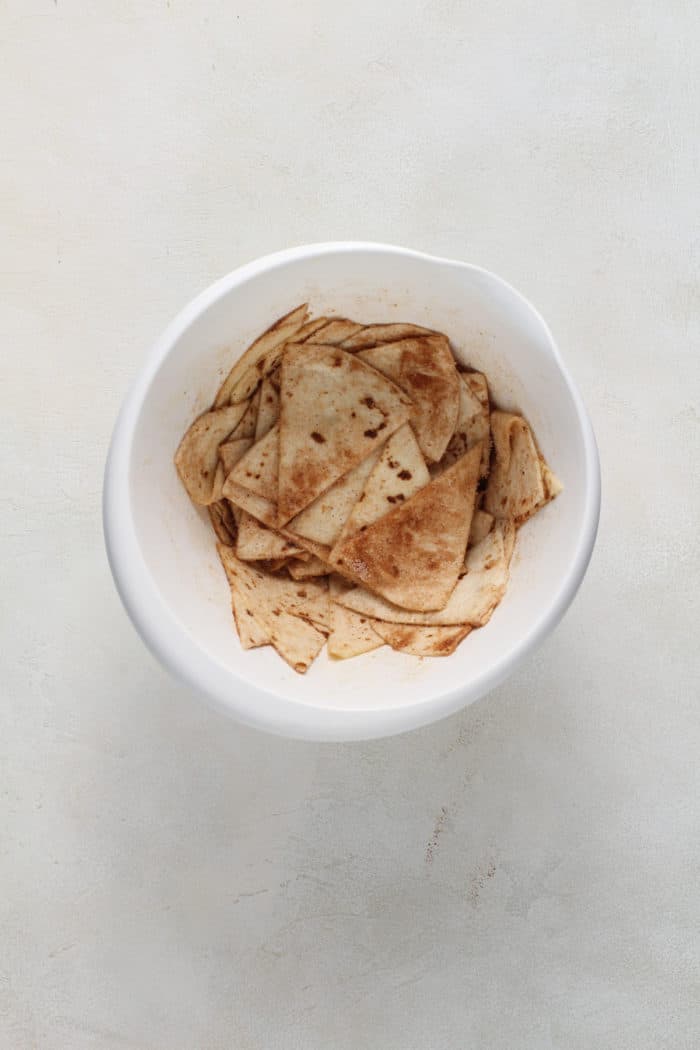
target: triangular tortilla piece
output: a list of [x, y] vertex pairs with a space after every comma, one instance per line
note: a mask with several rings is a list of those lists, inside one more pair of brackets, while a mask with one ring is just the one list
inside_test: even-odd
[[355, 588], [337, 599], [346, 607], [375, 619], [391, 622], [430, 626], [471, 625], [476, 628], [485, 624], [504, 595], [508, 580], [508, 568], [504, 544], [504, 523], [498, 522], [482, 542], [468, 551], [465, 563], [465, 569], [444, 608], [431, 612], [412, 612], [386, 601], [363, 588]]
[[315, 557], [327, 563], [331, 550], [330, 546], [324, 545], [290, 532], [285, 528], [278, 530], [284, 535], [291, 539], [294, 543], [303, 548], [306, 553], [312, 557]]
[[253, 440], [255, 435], [259, 408], [260, 394], [259, 386], [246, 401], [247, 409], [236, 429], [231, 434], [230, 439], [248, 439]]
[[352, 612], [336, 602], [336, 598], [352, 586], [335, 574], [330, 580], [331, 616], [331, 632], [327, 641], [329, 657], [340, 659], [352, 658], [379, 648], [384, 642], [374, 631], [368, 619], [360, 614]]
[[432, 330], [409, 323], [391, 323], [364, 326], [355, 334], [346, 339], [342, 345], [344, 349], [356, 351], [370, 348], [382, 343], [391, 343], [411, 337], [417, 337], [435, 334]]
[[460, 643], [472, 630], [471, 626], [419, 626], [385, 623], [378, 621], [372, 621], [372, 626], [375, 633], [395, 650], [419, 657], [434, 657], [451, 655]]
[[279, 426], [274, 426], [261, 440], [256, 442], [238, 462], [226, 480], [266, 499], [275, 502], [277, 495], [277, 482], [279, 463]]
[[278, 320], [251, 345], [233, 366], [229, 374], [221, 386], [214, 403], [216, 409], [228, 403], [236, 404], [247, 399], [255, 391], [261, 378], [270, 371], [281, 355], [284, 345], [298, 333], [308, 316], [308, 304], [303, 304]]
[[305, 342], [317, 331], [327, 325], [329, 319], [323, 315], [322, 317], [309, 320], [300, 328], [294, 338], [296, 342]]
[[262, 382], [260, 390], [260, 399], [256, 423], [255, 438], [256, 442], [261, 440], [272, 428], [277, 423], [279, 416], [279, 394], [269, 377], [265, 377]]
[[354, 507], [360, 499], [368, 479], [380, 456], [381, 449], [377, 448], [298, 515], [289, 522], [285, 528], [290, 534], [319, 543], [330, 548], [338, 539]]
[[198, 418], [189, 428], [182, 439], [174, 457], [176, 469], [191, 499], [197, 504], [206, 505], [211, 501], [218, 459], [218, 447], [230, 435], [246, 411], [246, 405], [236, 405], [205, 413]]
[[362, 325], [345, 318], [335, 318], [329, 320], [305, 341], [312, 344], [338, 345], [362, 329]]
[[430, 482], [430, 476], [411, 426], [405, 423], [391, 436], [382, 450], [379, 459], [368, 478], [361, 496], [353, 508], [342, 530], [341, 538], [345, 539], [377, 520], [397, 505], [405, 501]]
[[290, 560], [288, 557], [279, 557], [281, 558], [269, 559], [261, 559], [256, 562], [256, 566], [266, 572], [273, 573], [277, 573], [286, 568]]
[[229, 500], [231, 504], [247, 512], [265, 524], [274, 528], [277, 520], [277, 508], [275, 503], [257, 495], [237, 484], [229, 477], [225, 481], [222, 492], [225, 499]]
[[540, 466], [543, 484], [545, 492], [545, 502], [549, 502], [558, 496], [563, 490], [563, 485], [559, 479], [549, 467], [540, 455]]
[[226, 475], [224, 469], [222, 462], [219, 460], [216, 467], [209, 503], [219, 502], [222, 498], [222, 490]]
[[436, 335], [421, 339], [405, 340], [401, 360], [401, 370], [398, 384], [412, 400], [411, 424], [415, 432], [422, 452], [428, 462], [438, 462], [443, 455], [455, 428], [460, 399], [460, 379], [447, 337]]
[[236, 553], [238, 558], [245, 561], [250, 561], [285, 558], [294, 556], [300, 552], [300, 548], [294, 545], [290, 540], [264, 525], [244, 510], [239, 517]]
[[494, 456], [484, 501], [484, 508], [498, 518], [510, 519], [519, 524], [532, 515], [547, 499], [543, 482], [540, 458], [529, 425], [522, 417], [498, 411], [491, 414], [491, 428], [494, 445]]
[[328, 574], [331, 570], [329, 565], [320, 559], [312, 556], [309, 561], [303, 561], [296, 557], [291, 559], [288, 568], [289, 573], [292, 578], [296, 580], [300, 580], [323, 576]]
[[490, 402], [487, 377], [482, 373], [476, 372], [461, 372], [462, 379], [471, 393], [479, 400], [482, 406], [488, 413], [490, 410]]
[[439, 463], [440, 469], [445, 469], [453, 463], [478, 441], [482, 441], [488, 436], [488, 417], [484, 415], [483, 405], [477, 396], [470, 390], [464, 376], [460, 376], [460, 394], [459, 409], [456, 424], [446, 450]]
[[334, 347], [306, 344], [288, 346], [282, 362], [279, 463], [278, 523], [283, 526], [366, 457], [408, 419], [410, 404], [405, 395], [379, 373], [351, 355]]
[[447, 337], [435, 334], [381, 345], [359, 352], [357, 356], [383, 373], [400, 387], [412, 401], [411, 422], [423, 455], [430, 464], [441, 459], [454, 432], [460, 406], [461, 383]]
[[403, 346], [400, 342], [377, 346], [357, 352], [357, 357], [379, 371], [392, 381], [398, 385], [401, 371], [401, 359]]
[[220, 546], [219, 551], [236, 603], [240, 602], [269, 637], [276, 650], [296, 672], [304, 673], [325, 643], [326, 633], [313, 626], [314, 619], [319, 619], [321, 605], [325, 601], [325, 622], [329, 620], [327, 589], [311, 581], [300, 584], [280, 576], [269, 575], [237, 559], [231, 548]]
[[230, 559], [222, 554], [222, 546], [218, 544], [217, 549], [226, 574], [230, 589], [233, 616], [242, 649], [247, 650], [271, 643], [271, 636], [257, 620], [252, 609], [247, 607], [247, 603], [234, 573], [230, 571]]
[[220, 461], [223, 467], [224, 479], [229, 475], [237, 463], [253, 444], [253, 438], [230, 439], [220, 445], [218, 452]]
[[479, 509], [475, 509], [472, 519], [468, 541], [468, 547], [472, 547], [480, 543], [491, 530], [494, 522], [494, 518], [491, 514]]
[[517, 534], [517, 530], [513, 521], [500, 521], [500, 526], [503, 535], [504, 551], [504, 555], [509, 569], [514, 551]]
[[234, 546], [236, 541], [237, 531], [237, 527], [231, 507], [226, 500], [221, 500], [208, 506], [208, 511], [212, 526], [220, 542], [227, 546]]
[[367, 527], [336, 546], [331, 553], [330, 562], [344, 575], [365, 586], [388, 601], [405, 609], [423, 611], [440, 609], [447, 601], [456, 583], [463, 564], [474, 504], [481, 449], [476, 445], [464, 457], [405, 502]]

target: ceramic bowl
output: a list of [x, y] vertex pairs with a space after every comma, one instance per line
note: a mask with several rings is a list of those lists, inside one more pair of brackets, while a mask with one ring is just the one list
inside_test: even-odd
[[[145, 642], [167, 668], [234, 718], [258, 728], [293, 737], [322, 740], [364, 739], [402, 732], [437, 720], [476, 700], [507, 678], [558, 623], [581, 583], [593, 549], [599, 515], [600, 487], [598, 455], [588, 415], [546, 324], [534, 307], [505, 281], [480, 267], [387, 245], [354, 242], [310, 245], [270, 255], [238, 268], [195, 298], [173, 321], [150, 352], [125, 401], [114, 430], [104, 483], [104, 526], [109, 562], [124, 605]], [[314, 314], [336, 313], [368, 322], [410, 321], [446, 332], [459, 359], [488, 375], [493, 400], [501, 408], [518, 410], [530, 421], [545, 456], [564, 484], [564, 493], [520, 530], [507, 594], [486, 627], [472, 633], [451, 657], [420, 660], [385, 648], [348, 661], [332, 661], [324, 651], [304, 677], [293, 672], [270, 647], [242, 652], [232, 621], [229, 592], [208, 518], [191, 504], [173, 467], [173, 454], [186, 427], [210, 405], [221, 379], [252, 339], [283, 313], [308, 300]]]

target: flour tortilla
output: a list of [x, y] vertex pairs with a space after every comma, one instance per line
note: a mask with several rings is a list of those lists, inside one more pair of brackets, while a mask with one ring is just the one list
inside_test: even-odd
[[294, 337], [294, 341], [300, 343], [306, 341], [320, 329], [327, 325], [329, 320], [327, 317], [323, 316], [309, 320], [303, 324]]
[[428, 335], [417, 338], [408, 338], [359, 352], [357, 356], [383, 373], [400, 387], [412, 401], [410, 421], [425, 459], [430, 463], [440, 461], [454, 432], [460, 407], [461, 385], [455, 362], [446, 337], [439, 335]]
[[345, 576], [365, 586], [388, 601], [403, 608], [422, 612], [440, 609], [447, 601], [456, 584], [463, 565], [473, 511], [481, 452], [481, 447], [477, 445], [440, 476], [432, 481], [409, 499], [361, 531], [338, 544], [331, 553], [330, 562]]
[[383, 343], [393, 343], [408, 338], [436, 334], [432, 330], [408, 323], [390, 323], [361, 326], [358, 332], [352, 335], [343, 342], [343, 349], [356, 351], [370, 348]]
[[491, 514], [479, 509], [475, 509], [472, 519], [468, 542], [468, 547], [472, 547], [480, 543], [491, 530], [495, 518]]
[[176, 469], [190, 497], [196, 504], [205, 505], [211, 502], [218, 460], [218, 449], [220, 444], [225, 441], [237, 425], [244, 414], [247, 406], [243, 404], [204, 413], [190, 426], [181, 441], [174, 458]]
[[312, 344], [339, 345], [355, 333], [362, 329], [362, 325], [345, 318], [331, 318], [321, 327], [310, 336], [306, 341]]
[[468, 551], [462, 575], [444, 607], [433, 612], [419, 612], [407, 610], [384, 600], [364, 588], [355, 588], [336, 599], [346, 607], [370, 617], [387, 622], [430, 626], [469, 625], [476, 627], [483, 626], [489, 619], [505, 592], [508, 580], [508, 567], [504, 543], [504, 523], [498, 521], [491, 532], [479, 544]]
[[545, 502], [551, 501], [563, 491], [563, 486], [560, 480], [549, 467], [542, 457], [540, 457], [540, 466], [543, 485], [545, 493]]
[[379, 345], [358, 352], [357, 357], [379, 371], [393, 382], [399, 385], [403, 344], [399, 342]]
[[294, 545], [290, 540], [264, 525], [251, 515], [243, 510], [239, 515], [236, 553], [238, 558], [245, 561], [252, 561], [272, 559], [284, 559], [295, 556], [300, 553], [300, 548]]
[[458, 459], [471, 447], [479, 441], [484, 441], [488, 436], [488, 416], [485, 412], [481, 400], [472, 392], [463, 375], [460, 378], [460, 395], [458, 415], [454, 430], [445, 452], [440, 461], [440, 469], [445, 469]]
[[409, 424], [404, 424], [391, 436], [382, 450], [378, 460], [368, 477], [361, 496], [354, 506], [342, 530], [341, 538], [345, 539], [377, 520], [392, 509], [407, 500], [430, 481], [430, 476], [414, 434]]
[[247, 400], [247, 409], [236, 429], [231, 435], [231, 439], [248, 439], [253, 440], [256, 432], [260, 398], [260, 387], [258, 387]]
[[460, 643], [472, 630], [471, 626], [419, 626], [385, 623], [378, 621], [372, 621], [373, 631], [396, 651], [404, 652], [419, 657], [434, 657], [451, 655]]
[[231, 562], [228, 556], [222, 555], [222, 546], [217, 544], [217, 549], [226, 574], [230, 589], [233, 616], [242, 649], [247, 650], [271, 643], [271, 637], [264, 627], [256, 618], [253, 612], [248, 606], [245, 596], [238, 584], [237, 577], [231, 570]]
[[261, 383], [260, 392], [260, 398], [255, 431], [255, 442], [260, 441], [272, 428], [277, 423], [279, 416], [279, 393], [269, 377], [265, 377]]
[[307, 561], [302, 561], [298, 555], [291, 559], [288, 566], [288, 570], [291, 577], [296, 580], [300, 580], [324, 576], [328, 574], [331, 570], [328, 564], [320, 559], [313, 556]]
[[279, 459], [279, 429], [276, 424], [265, 436], [258, 441], [244, 454], [228, 476], [227, 481], [240, 486], [257, 495], [272, 502], [276, 502]]
[[296, 672], [304, 673], [324, 646], [327, 628], [320, 630], [314, 625], [322, 618], [326, 626], [331, 621], [327, 591], [311, 580], [300, 584], [280, 576], [269, 575], [237, 559], [230, 547], [219, 546], [219, 554], [226, 572], [234, 599], [234, 607], [244, 609], [260, 628], [260, 634], [268, 638], [277, 651]]
[[422, 339], [406, 340], [401, 359], [401, 371], [398, 384], [408, 395], [413, 402], [411, 421], [422, 452], [428, 462], [438, 462], [444, 453], [454, 429], [459, 408], [460, 394], [460, 379], [448, 340], [443, 336], [436, 335]]
[[369, 620], [361, 614], [355, 613], [340, 604], [335, 600], [352, 586], [336, 574], [330, 577], [331, 622], [331, 632], [328, 639], [328, 653], [330, 657], [338, 659], [348, 659], [375, 650], [383, 644], [382, 638], [373, 630]]
[[491, 414], [491, 426], [495, 453], [484, 501], [484, 508], [498, 518], [510, 519], [520, 524], [535, 513], [547, 500], [542, 474], [541, 461], [529, 425], [521, 416], [497, 411]]
[[277, 509], [275, 503], [253, 493], [234, 482], [229, 475], [225, 482], [222, 491], [223, 497], [235, 506], [247, 512], [265, 524], [274, 528], [277, 521]]
[[284, 345], [298, 333], [308, 316], [308, 304], [303, 304], [278, 320], [251, 345], [234, 365], [217, 394], [214, 405], [217, 409], [229, 403], [236, 404], [249, 398], [258, 386], [261, 378], [273, 368], [282, 352]]
[[231, 507], [226, 500], [221, 500], [208, 506], [208, 511], [212, 526], [220, 542], [227, 546], [234, 546], [236, 541], [237, 531], [237, 525]]
[[220, 445], [218, 451], [220, 462], [223, 468], [224, 478], [228, 477], [235, 466], [241, 458], [248, 450], [253, 443], [253, 438], [230, 439]]
[[482, 418], [474, 417], [467, 425], [467, 437], [469, 445], [479, 441], [484, 441], [482, 459], [481, 476], [485, 477], [489, 471], [491, 449], [490, 430], [490, 399], [487, 379], [484, 374], [476, 372], [461, 374], [461, 380], [472, 395], [480, 401], [482, 408]]
[[214, 503], [220, 501], [222, 498], [222, 491], [225, 478], [225, 472], [222, 462], [219, 460], [216, 467], [209, 503]]
[[282, 362], [279, 457], [278, 524], [282, 527], [367, 456], [408, 419], [410, 404], [405, 395], [379, 373], [351, 355], [334, 347], [306, 344], [288, 346]]
[[338, 539], [354, 507], [360, 499], [368, 479], [380, 456], [381, 449], [377, 448], [363, 460], [287, 524], [286, 530], [292, 535], [331, 547]]

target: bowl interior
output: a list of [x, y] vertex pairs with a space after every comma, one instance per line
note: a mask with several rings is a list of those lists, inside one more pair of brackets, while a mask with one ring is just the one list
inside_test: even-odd
[[[558, 600], [581, 545], [587, 487], [585, 442], [576, 402], [541, 319], [517, 293], [492, 275], [465, 265], [390, 250], [345, 248], [280, 261], [221, 283], [204, 308], [196, 303], [174, 323], [137, 407], [128, 462], [129, 509], [143, 562], [144, 584], [159, 595], [162, 616], [167, 619], [168, 645], [190, 669], [188, 676], [240, 714], [249, 700], [264, 708], [266, 694], [275, 698], [273, 723], [283, 710], [293, 724], [300, 704], [320, 712], [365, 711], [368, 718], [395, 709], [421, 705], [421, 722], [440, 715], [440, 696], [460, 694], [457, 706], [479, 696]], [[281, 314], [307, 300], [316, 314], [335, 313], [368, 322], [409, 320], [441, 330], [449, 336], [460, 361], [486, 372], [496, 405], [521, 411], [532, 424], [542, 451], [565, 485], [563, 494], [520, 531], [507, 595], [486, 628], [474, 632], [450, 658], [419, 661], [384, 648], [349, 661], [331, 661], [324, 651], [306, 675], [298, 676], [269, 648], [242, 653], [232, 622], [228, 587], [216, 553], [214, 535], [205, 514], [192, 507], [175, 472], [172, 456], [186, 427], [210, 403], [223, 375], [255, 336]], [[264, 709], [248, 718], [263, 725], [268, 721]]]

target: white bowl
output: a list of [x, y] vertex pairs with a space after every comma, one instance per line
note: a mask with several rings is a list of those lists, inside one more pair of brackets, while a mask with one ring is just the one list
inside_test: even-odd
[[[115, 428], [105, 474], [103, 514], [107, 553], [120, 596], [141, 637], [165, 666], [240, 721], [279, 734], [317, 740], [367, 739], [405, 731], [437, 720], [476, 700], [505, 679], [556, 625], [579, 588], [592, 552], [599, 518], [600, 476], [595, 440], [586, 411], [544, 320], [519, 293], [498, 277], [478, 267], [386, 245], [350, 242], [310, 245], [270, 255], [239, 268], [204, 291], [181, 312], [154, 346], [124, 403]], [[471, 634], [452, 657], [420, 660], [384, 648], [359, 658], [333, 662], [324, 651], [304, 677], [294, 673], [270, 647], [242, 652], [232, 622], [229, 592], [208, 518], [192, 506], [174, 470], [173, 455], [184, 429], [211, 403], [221, 379], [247, 344], [276, 318], [307, 300], [315, 313], [342, 313], [365, 322], [412, 321], [447, 333], [459, 358], [487, 374], [495, 403], [521, 411], [531, 423], [544, 454], [564, 484], [564, 493], [520, 530], [508, 593], [486, 627]]]

